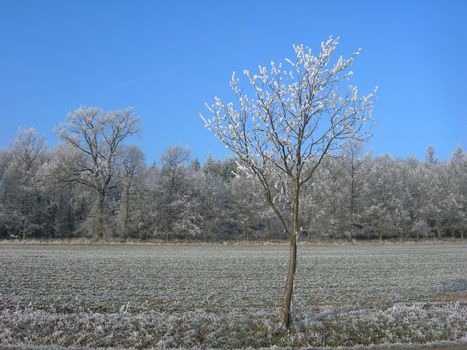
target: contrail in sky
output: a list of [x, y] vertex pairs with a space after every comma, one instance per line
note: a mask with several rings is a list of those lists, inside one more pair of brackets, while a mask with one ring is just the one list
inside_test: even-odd
[[157, 75], [167, 73], [171, 73], [176, 71], [175, 69], [171, 69], [173, 70], [162, 71], [143, 77], [131, 80], [120, 82], [116, 84], [116, 87], [118, 87], [133, 84], [152, 79], [156, 78]]
[[152, 75], [149, 75], [151, 76], [148, 76], [136, 79], [125, 81], [116, 84], [117, 88], [118, 87], [122, 86], [136, 83], [147, 80], [152, 79], [156, 76]]

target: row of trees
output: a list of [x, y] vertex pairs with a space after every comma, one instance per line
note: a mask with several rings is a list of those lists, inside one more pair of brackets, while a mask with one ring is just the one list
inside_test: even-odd
[[[129, 135], [138, 131], [138, 121], [130, 110], [107, 113], [94, 109], [81, 108], [70, 115], [59, 131], [63, 142], [53, 149], [48, 149], [42, 137], [33, 129], [20, 129], [10, 148], [0, 152], [0, 237], [5, 238], [58, 238], [87, 237], [120, 239], [257, 240], [287, 239], [281, 224], [266, 202], [254, 178], [239, 175], [239, 163], [235, 158], [219, 161], [207, 158], [202, 165], [197, 159], [190, 159], [190, 150], [182, 146], [171, 147], [161, 155], [159, 163], [147, 166], [144, 154], [138, 147], [121, 143]], [[423, 161], [413, 158], [399, 159], [386, 155], [376, 157], [363, 153], [361, 142], [347, 142], [341, 155], [326, 158], [309, 183], [301, 190], [300, 239], [418, 239], [428, 237], [463, 237], [467, 228], [467, 156], [459, 146], [448, 161], [436, 160], [432, 146], [427, 149], [427, 158]]]

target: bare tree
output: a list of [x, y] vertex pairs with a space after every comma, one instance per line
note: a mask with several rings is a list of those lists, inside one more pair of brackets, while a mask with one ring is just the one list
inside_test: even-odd
[[184, 164], [189, 161], [190, 157], [190, 152], [189, 148], [179, 145], [168, 148], [161, 156], [162, 164], [162, 169], [169, 174], [170, 184], [169, 190], [172, 191], [176, 183], [178, 173], [180, 172]]
[[118, 151], [123, 141], [139, 131], [139, 118], [135, 117], [132, 108], [121, 110], [106, 112], [94, 107], [88, 108], [82, 107], [68, 114], [66, 121], [58, 127], [58, 133], [61, 139], [80, 155], [69, 167], [69, 174], [62, 179], [65, 181], [72, 181], [80, 183], [93, 189], [97, 195], [95, 206], [95, 217], [93, 223], [92, 231], [97, 238], [102, 239], [104, 234], [105, 201], [114, 173]]
[[164, 228], [166, 236], [166, 240], [168, 241], [173, 230], [173, 226], [177, 216], [182, 212], [180, 206], [185, 202], [181, 200], [182, 192], [182, 185], [184, 173], [186, 169], [185, 166], [190, 158], [190, 151], [187, 147], [179, 145], [168, 148], [161, 156], [162, 166], [162, 179], [164, 188], [162, 197], [163, 203], [162, 203], [165, 223]]
[[31, 128], [23, 129], [20, 128], [14, 141], [11, 148], [13, 176], [19, 187], [20, 204], [18, 210], [20, 221], [20, 230], [23, 241], [31, 233], [33, 205], [35, 201], [32, 194], [37, 191], [37, 176], [39, 168], [45, 162], [47, 148], [43, 136], [37, 133], [35, 129]]
[[260, 222], [259, 218], [264, 216], [264, 210], [262, 210], [265, 205], [264, 201], [262, 201], [261, 195], [256, 192], [255, 189], [256, 184], [253, 178], [248, 178], [241, 176], [236, 176], [232, 181], [230, 185], [232, 195], [235, 205], [236, 212], [235, 212], [237, 219], [242, 225], [243, 235], [245, 240], [248, 241], [251, 239], [252, 227]]
[[[240, 160], [245, 173], [255, 177], [264, 192], [267, 201], [281, 222], [290, 240], [289, 264], [280, 318], [282, 325], [288, 328], [290, 324], [291, 305], [297, 258], [297, 237], [299, 230], [300, 194], [302, 186], [311, 179], [327, 154], [340, 148], [341, 141], [351, 138], [360, 138], [365, 128], [366, 122], [371, 116], [373, 92], [363, 97], [358, 97], [357, 87], [347, 86], [347, 92], [340, 92], [353, 73], [349, 69], [359, 50], [346, 60], [340, 56], [336, 63], [330, 65], [331, 57], [338, 43], [338, 39], [330, 38], [321, 44], [321, 52], [315, 56], [310, 48], [300, 45], [294, 46], [296, 57], [294, 61], [287, 59], [288, 69], [271, 61], [270, 68], [260, 66], [258, 74], [252, 74], [246, 69], [244, 73], [249, 82], [249, 88], [241, 88], [234, 72], [231, 82], [231, 87], [237, 99], [236, 103], [225, 103], [219, 98], [215, 97], [215, 103], [208, 107], [211, 114], [210, 120], [203, 117], [207, 128], [213, 132]], [[284, 200], [290, 207], [290, 220], [287, 219], [288, 213], [280, 208]]]
[[122, 186], [122, 190], [119, 214], [121, 231], [122, 231], [122, 238], [125, 240], [129, 238], [130, 228], [130, 222], [133, 219], [130, 217], [132, 202], [132, 191], [135, 184], [135, 178], [141, 175], [145, 166], [145, 158], [144, 154], [138, 146], [132, 145], [123, 148], [120, 156], [121, 160]]
[[353, 240], [355, 228], [361, 226], [355, 221], [356, 204], [359, 194], [359, 180], [360, 170], [365, 158], [361, 157], [363, 147], [363, 143], [356, 140], [350, 140], [344, 144], [344, 166], [347, 172], [347, 176], [351, 182], [348, 185], [348, 197], [349, 201], [348, 208], [349, 221], [347, 238], [351, 241]]

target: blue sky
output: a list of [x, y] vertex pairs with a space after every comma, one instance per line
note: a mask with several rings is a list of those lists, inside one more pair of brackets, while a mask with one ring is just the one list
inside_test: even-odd
[[231, 98], [228, 84], [232, 71], [253, 70], [259, 65], [293, 56], [292, 44], [302, 43], [316, 49], [330, 34], [341, 37], [338, 53], [348, 57], [356, 48], [362, 48], [362, 52], [352, 69], [355, 73], [353, 81], [364, 94], [376, 86], [380, 87], [374, 113], [376, 121], [369, 147], [376, 154], [389, 153], [397, 157], [416, 156], [423, 159], [427, 145], [433, 145], [439, 158], [448, 158], [457, 145], [467, 147], [467, 1], [442, 0], [438, 1], [344, 1], [45, 1], [0, 0], [0, 148], [7, 148], [19, 127], [33, 127], [45, 135], [51, 147], [57, 142], [52, 130], [68, 113], [81, 105], [113, 110], [133, 106], [142, 120], [142, 134], [131, 142], [141, 146], [149, 162], [159, 158], [160, 153], [172, 145], [181, 144], [190, 146], [193, 156], [202, 160], [208, 155], [221, 159], [229, 155], [220, 142], [204, 128], [198, 112], [205, 111], [204, 102], [211, 102], [214, 96]]

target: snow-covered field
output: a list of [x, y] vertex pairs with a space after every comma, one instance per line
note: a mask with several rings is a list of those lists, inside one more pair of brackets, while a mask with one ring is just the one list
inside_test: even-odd
[[467, 299], [467, 264], [465, 243], [416, 243], [300, 245], [294, 304], [294, 328], [288, 333], [279, 328], [276, 320], [286, 274], [288, 249], [286, 244], [263, 245], [257, 244], [221, 245], [192, 244], [154, 245], [0, 244], [0, 346], [45, 349], [67, 347], [163, 348], [178, 347], [224, 348], [247, 347], [319, 347], [354, 346], [374, 344], [415, 344], [466, 341]]

